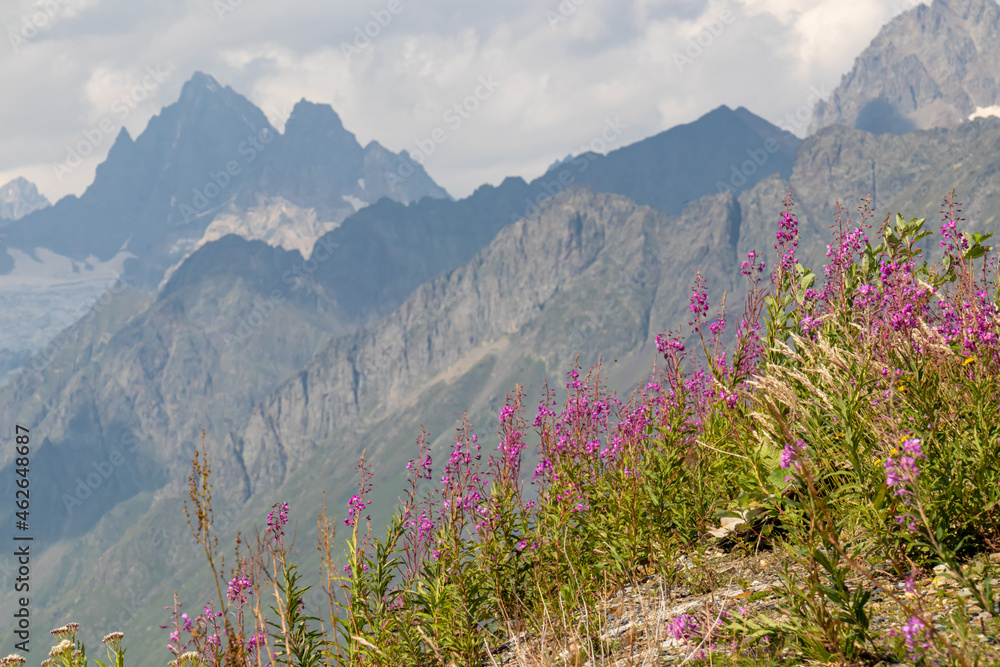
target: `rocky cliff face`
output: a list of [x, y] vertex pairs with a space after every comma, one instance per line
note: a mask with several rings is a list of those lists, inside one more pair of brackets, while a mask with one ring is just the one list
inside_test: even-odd
[[859, 129], [876, 134], [890, 133], [899, 134], [918, 129], [950, 127], [966, 120], [979, 109], [988, 109], [1000, 104], [1000, 8], [994, 0], [934, 0], [928, 5], [922, 4], [903, 13], [884, 26], [875, 39], [856, 60], [853, 68], [843, 79], [830, 98], [817, 106], [810, 133], [835, 124]]
[[[888, 213], [900, 212], [907, 217], [927, 218], [926, 228], [937, 235], [940, 225], [942, 200], [953, 188], [958, 201], [963, 202], [966, 231], [1000, 232], [1000, 183], [996, 176], [1000, 171], [1000, 118], [981, 118], [946, 130], [918, 131], [901, 136], [872, 134], [842, 127], [831, 128], [807, 139], [801, 146], [791, 182], [800, 200], [800, 209], [811, 220], [827, 230], [835, 221], [835, 204], [838, 199], [847, 216], [856, 221], [859, 199], [870, 193], [874, 193], [876, 210], [873, 233]], [[922, 244], [929, 259], [939, 259], [941, 255], [937, 242]]]

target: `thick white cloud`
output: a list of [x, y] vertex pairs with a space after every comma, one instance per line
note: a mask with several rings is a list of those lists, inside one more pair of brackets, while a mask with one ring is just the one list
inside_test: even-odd
[[[142, 4], [129, 0], [9, 0], [0, 6], [0, 91], [0, 183], [20, 174], [34, 181], [50, 199], [83, 191], [122, 125], [135, 136], [161, 107], [176, 100], [181, 86], [195, 70], [203, 70], [247, 96], [280, 128], [294, 103], [301, 98], [330, 103], [362, 143], [375, 139], [393, 151], [430, 149], [431, 131], [440, 127], [448, 138], [423, 159], [429, 174], [455, 196], [462, 197], [484, 182], [497, 183], [508, 175], [537, 176], [554, 160], [587, 145], [616, 117], [627, 127], [608, 150], [694, 119], [718, 105], [745, 106], [775, 123], [808, 106], [815, 90], [831, 92], [857, 56], [890, 17], [918, 3], [912, 0], [551, 0], [541, 3], [517, 0], [487, 3], [447, 0], [367, 0], [349, 5], [321, 0], [171, 0]], [[75, 170], [58, 178], [52, 166], [109, 119], [114, 127]], [[138, 95], [147, 66], [172, 71], [165, 81]], [[797, 122], [798, 134], [803, 135], [808, 122]]]

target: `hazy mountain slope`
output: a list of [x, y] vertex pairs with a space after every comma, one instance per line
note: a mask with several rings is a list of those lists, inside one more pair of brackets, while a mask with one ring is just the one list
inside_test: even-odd
[[[721, 107], [690, 124], [683, 125], [605, 155], [588, 153], [554, 165], [545, 175], [526, 184], [521, 178], [507, 178], [498, 187], [483, 186], [467, 198], [456, 202], [430, 198], [407, 206], [384, 200], [357, 213], [324, 238], [339, 245], [332, 261], [322, 264], [316, 276], [333, 287], [339, 304], [353, 317], [365, 318], [390, 312], [421, 283], [466, 263], [505, 226], [523, 217], [538, 217], [551, 203], [552, 197], [573, 184], [586, 184], [601, 192], [620, 194], [667, 212], [679, 212], [689, 200], [720, 191], [720, 182], [737, 192], [774, 172], [789, 177], [798, 139], [744, 110]], [[753, 172], [730, 185], [734, 166], [738, 171], [749, 160]], [[759, 167], [747, 150], [762, 162]]]
[[953, 126], [965, 120], [979, 108], [987, 108], [1000, 104], [1000, 8], [994, 0], [934, 0], [929, 5], [921, 4], [902, 13], [885, 26], [856, 60], [852, 70], [844, 76], [829, 100], [821, 102], [815, 109], [811, 133], [835, 123], [875, 133], [904, 133], [912, 130]]
[[724, 104], [691, 123], [680, 125], [604, 155], [583, 154], [592, 158], [592, 164], [579, 172], [568, 168], [579, 160], [558, 163], [542, 178], [557, 184], [559, 173], [568, 172], [573, 178], [572, 183], [587, 184], [599, 191], [625, 195], [634, 201], [673, 214], [680, 214], [687, 203], [703, 196], [720, 193], [720, 185], [738, 193], [753, 186], [762, 179], [776, 173], [787, 179], [790, 175], [799, 139], [741, 107], [734, 111]]

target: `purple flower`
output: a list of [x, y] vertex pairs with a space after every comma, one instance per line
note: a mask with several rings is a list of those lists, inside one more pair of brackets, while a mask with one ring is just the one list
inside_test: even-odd
[[781, 468], [786, 469], [795, 465], [797, 470], [800, 466], [799, 459], [801, 454], [806, 450], [805, 441], [801, 439], [797, 439], [794, 443], [787, 443], [782, 451], [780, 463]]
[[697, 315], [698, 313], [707, 314], [709, 307], [707, 301], [707, 293], [694, 290], [691, 296], [689, 310]]
[[[900, 627], [899, 632], [903, 635], [906, 648], [911, 657], [918, 660], [930, 646], [929, 641], [929, 632], [923, 622], [918, 617], [911, 617], [909, 621]], [[898, 633], [894, 630], [890, 630], [890, 637]]]
[[765, 262], [761, 261], [755, 268], [755, 263], [758, 257], [757, 252], [752, 250], [747, 253], [747, 260], [744, 261], [741, 266], [741, 274], [750, 277], [755, 269], [759, 273], [763, 273], [765, 266]]
[[668, 359], [671, 352], [684, 352], [685, 347], [680, 340], [669, 336], [658, 334], [656, 337], [656, 343], [658, 351], [662, 354]]
[[700, 628], [696, 619], [692, 616], [685, 613], [670, 620], [668, 624], [668, 629], [675, 639], [679, 641], [693, 638], [700, 634]]
[[250, 580], [246, 577], [234, 578], [229, 582], [227, 596], [232, 603], [238, 601], [242, 604], [247, 604], [247, 599], [244, 592], [252, 594], [252, 588]]
[[367, 506], [370, 505], [372, 501], [364, 501], [363, 498], [357, 495], [353, 495], [349, 501], [348, 516], [344, 521], [346, 526], [353, 526], [356, 521], [360, 519], [362, 514]]
[[[283, 526], [287, 523], [288, 519], [289, 506], [287, 502], [279, 504], [275, 503], [272, 507], [272, 511], [268, 514], [267, 527], [267, 532], [272, 535], [273, 541], [278, 542], [283, 535]], [[277, 509], [277, 518], [274, 517]]]
[[885, 462], [885, 467], [888, 487], [896, 487], [894, 495], [901, 498], [912, 494], [920, 471], [916, 464], [916, 460], [926, 458], [922, 451], [920, 439], [912, 438], [903, 442], [901, 450], [893, 449]]
[[259, 646], [264, 646], [265, 634], [254, 634], [251, 638], [247, 640], [247, 649], [252, 652]]
[[784, 201], [785, 209], [779, 220], [774, 249], [779, 249], [778, 265], [783, 272], [787, 272], [796, 265], [795, 250], [798, 244], [798, 220], [791, 214], [790, 209], [792, 202], [790, 192]]
[[816, 330], [822, 323], [820, 319], [807, 315], [799, 322], [804, 334], [809, 334]]

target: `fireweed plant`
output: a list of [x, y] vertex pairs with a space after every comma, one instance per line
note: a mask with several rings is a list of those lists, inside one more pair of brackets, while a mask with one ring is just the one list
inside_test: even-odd
[[[961, 231], [960, 204], [945, 197], [939, 239], [944, 262], [930, 267], [916, 244], [930, 236], [923, 219], [887, 218], [873, 232], [871, 200], [862, 200], [855, 225], [838, 206], [821, 287], [796, 256], [800, 235], [790, 193], [779, 218], [771, 270], [755, 250], [740, 265], [748, 289], [741, 316], [728, 320], [724, 301], [713, 316], [704, 279], [696, 273], [690, 299], [689, 335], [670, 331], [656, 337], [657, 361], [648, 379], [625, 402], [607, 392], [599, 363], [584, 375], [576, 365], [567, 373], [562, 403], [547, 383], [537, 408], [530, 411], [520, 385], [508, 396], [495, 424], [499, 438], [489, 447], [464, 418], [444, 465], [433, 460], [423, 431], [407, 468], [409, 482], [383, 538], [375, 537], [369, 516], [373, 474], [363, 453], [357, 465], [360, 483], [339, 528], [348, 530], [342, 559], [333, 554], [337, 525], [324, 510], [318, 520], [327, 610], [305, 610], [299, 573], [291, 562], [284, 528], [294, 508], [278, 502], [250, 545], [237, 536], [235, 564], [226, 576], [211, 529], [210, 466], [203, 444], [190, 476], [191, 526], [216, 574], [217, 595], [192, 619], [175, 599], [167, 649], [175, 665], [374, 665], [400, 667], [489, 664], [501, 644], [512, 646], [536, 637], [536, 664], [599, 664], [619, 646], [606, 632], [607, 615], [596, 611], [609, 594], [658, 574], [664, 585], [712, 591], [719, 577], [689, 565], [701, 561], [709, 542], [706, 532], [726, 516], [743, 519], [724, 543], [743, 553], [772, 548], [784, 567], [774, 609], [754, 614], [739, 605], [664, 618], [661, 638], [690, 647], [688, 661], [770, 664], [894, 662], [971, 665], [997, 633], [996, 620], [969, 625], [971, 611], [998, 613], [987, 554], [1000, 550], [1000, 340], [997, 271], [984, 235]], [[951, 615], [935, 612], [938, 597], [917, 582], [933, 569], [965, 591], [953, 598]], [[537, 466], [522, 469], [529, 436], [537, 443]], [[872, 599], [881, 599], [890, 625], [872, 622]], [[735, 327], [731, 357], [722, 342], [727, 327]], [[67, 645], [57, 657], [69, 666], [73, 653]]]

